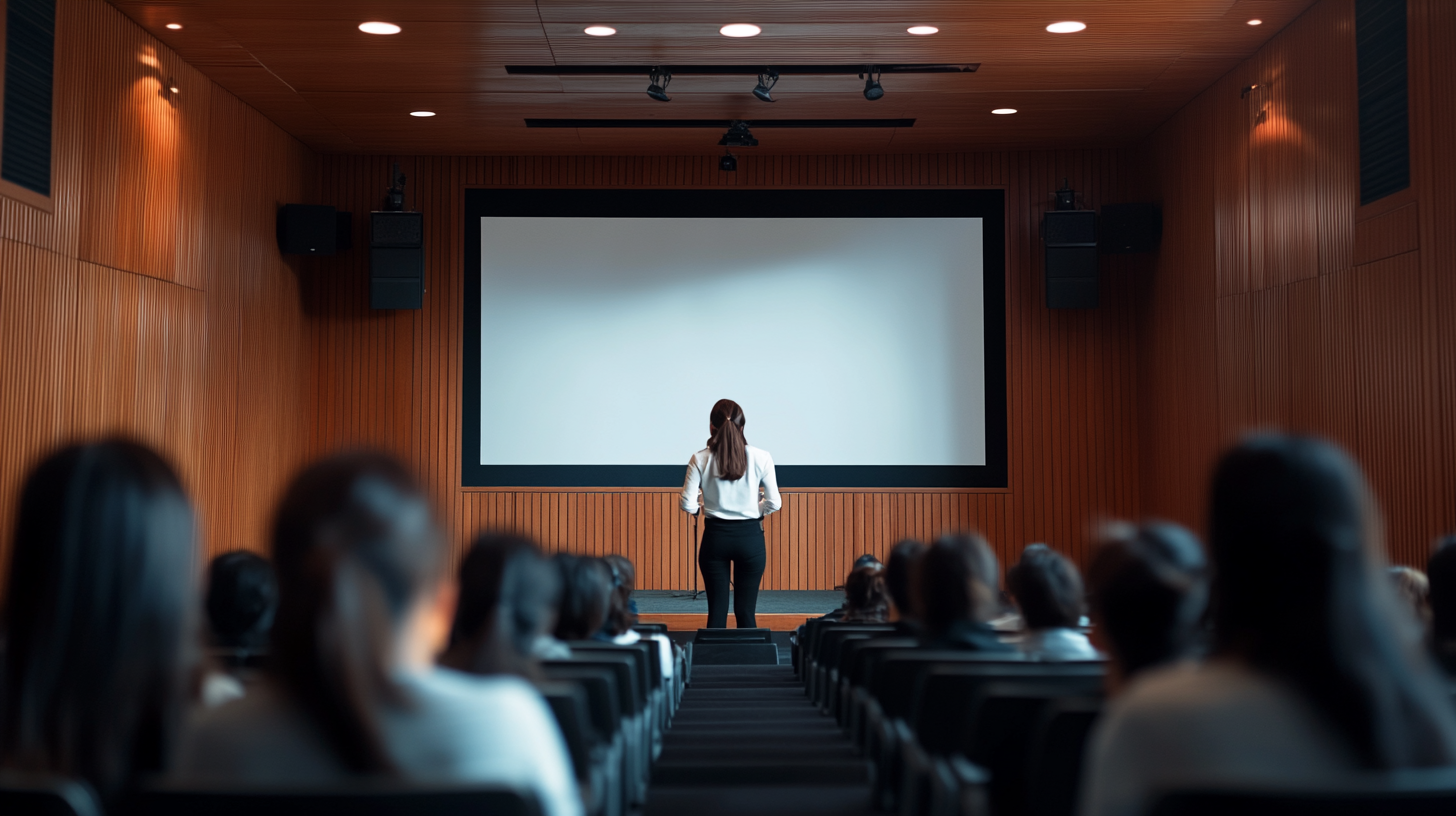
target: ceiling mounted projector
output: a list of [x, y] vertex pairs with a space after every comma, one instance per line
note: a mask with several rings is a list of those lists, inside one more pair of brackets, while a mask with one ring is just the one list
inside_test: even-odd
[[771, 103], [775, 101], [771, 96], [771, 91], [778, 81], [779, 75], [776, 70], [770, 68], [758, 75], [758, 81], [756, 86], [752, 92], [755, 97], [762, 101]]
[[650, 84], [646, 91], [649, 97], [657, 101], [668, 102], [670, 98], [665, 91], [670, 83], [672, 77], [671, 73], [658, 68], [653, 68], [649, 75]]
[[757, 139], [753, 137], [746, 122], [740, 121], [734, 121], [728, 130], [720, 140], [718, 145], [728, 147], [756, 147], [759, 143]]

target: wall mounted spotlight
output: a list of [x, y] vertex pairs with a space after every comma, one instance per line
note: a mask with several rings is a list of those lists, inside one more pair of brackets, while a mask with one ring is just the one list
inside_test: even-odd
[[1241, 89], [1241, 99], [1246, 99], [1249, 95], [1251, 93], [1261, 87], [1259, 83], [1251, 84]]
[[776, 84], [779, 78], [778, 72], [774, 68], [769, 68], [758, 75], [758, 81], [756, 86], [752, 92], [755, 97], [764, 102], [774, 102], [770, 92]]
[[740, 120], [734, 120], [729, 129], [720, 140], [718, 144], [725, 147], [756, 147], [760, 143], [751, 134], [748, 123]]
[[736, 172], [737, 166], [737, 158], [730, 153], [725, 153], [719, 160], [719, 170], [725, 172]]
[[860, 74], [860, 78], [866, 79], [865, 87], [863, 93], [864, 97], [870, 101], [878, 100], [884, 96], [884, 91], [879, 81], [880, 73], [875, 66], [867, 66], [866, 71]]
[[649, 74], [650, 84], [646, 92], [649, 97], [657, 101], [666, 102], [671, 101], [666, 92], [672, 78], [671, 73], [655, 66]]
[[175, 95], [180, 93], [180, 87], [174, 78], [169, 78], [166, 84], [167, 89], [170, 93]]

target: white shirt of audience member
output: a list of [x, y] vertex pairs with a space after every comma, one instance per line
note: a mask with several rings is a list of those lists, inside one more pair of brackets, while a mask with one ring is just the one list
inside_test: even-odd
[[1217, 660], [1203, 664], [1185, 663], [1137, 676], [1123, 694], [1111, 701], [1089, 741], [1081, 793], [1080, 816], [1141, 816], [1155, 801], [1160, 792], [1181, 788], [1236, 786], [1313, 790], [1335, 788], [1361, 769], [1353, 751], [1296, 693], [1274, 680], [1231, 661]]
[[1060, 661], [1097, 660], [1103, 657], [1092, 645], [1088, 637], [1075, 629], [1060, 627], [1026, 631], [1019, 643], [1020, 648], [1031, 660]]
[[[396, 680], [414, 704], [409, 710], [384, 709], [379, 720], [390, 755], [408, 780], [429, 783], [508, 785], [537, 796], [545, 816], [582, 816], [583, 807], [563, 737], [542, 696], [523, 679], [505, 676], [479, 677], [441, 668], [397, 674]], [[269, 787], [324, 785], [352, 778], [317, 731], [269, 680], [254, 684], [246, 697], [197, 714], [184, 730], [175, 776], [181, 783], [218, 783]]]

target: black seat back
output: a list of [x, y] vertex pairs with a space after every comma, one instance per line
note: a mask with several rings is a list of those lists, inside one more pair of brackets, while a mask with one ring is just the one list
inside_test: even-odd
[[694, 638], [694, 643], [708, 643], [712, 644], [729, 643], [772, 643], [772, 633], [770, 629], [764, 628], [747, 628], [741, 629], [731, 628], [699, 628]]
[[1093, 726], [1102, 709], [1101, 697], [1079, 697], [1050, 700], [1041, 710], [1029, 737], [1024, 786], [1027, 816], [1073, 816], [1076, 810], [1087, 741]]
[[548, 681], [573, 683], [581, 687], [585, 694], [593, 727], [602, 742], [609, 743], [620, 726], [622, 717], [621, 699], [617, 687], [617, 673], [610, 668], [585, 666], [569, 661], [544, 661], [541, 665], [543, 675]]
[[661, 685], [662, 672], [658, 652], [654, 643], [640, 641], [632, 644], [616, 644], [599, 641], [572, 641], [568, 643], [574, 654], [583, 653], [609, 653], [633, 655], [637, 666], [637, 674], [640, 687], [638, 692], [645, 698], [649, 691]]
[[918, 646], [918, 641], [913, 638], [901, 637], [879, 637], [864, 641], [856, 641], [841, 650], [841, 678], [847, 677], [852, 685], [863, 686], [867, 684], [872, 668], [878, 664], [880, 657], [892, 650], [899, 651], [911, 650]]
[[894, 631], [893, 626], [882, 624], [856, 624], [841, 624], [827, 627], [822, 631], [813, 657], [818, 664], [826, 669], [836, 665], [842, 644], [849, 639], [867, 639], [871, 637], [885, 635]]
[[7, 816], [101, 816], [101, 808], [90, 786], [82, 781], [60, 777], [2, 772], [0, 776], [0, 814]]
[[1018, 652], [983, 652], [963, 650], [945, 650], [917, 648], [908, 650], [891, 650], [881, 656], [867, 684], [868, 689], [878, 702], [886, 717], [906, 718], [910, 716], [921, 674], [934, 666], [956, 664], [1013, 663], [1025, 665], [1028, 661]]
[[1174, 792], [1163, 796], [1148, 812], [1150, 816], [1273, 816], [1421, 816], [1448, 816], [1456, 811], [1456, 785], [1446, 789], [1418, 790], [1343, 790], [1323, 792], [1236, 792], [1232, 791]]
[[588, 778], [590, 773], [592, 750], [597, 740], [597, 734], [592, 722], [584, 686], [570, 682], [548, 682], [537, 685], [539, 690], [552, 710], [567, 746], [578, 778]]
[[[921, 674], [908, 719], [923, 748], [936, 755], [960, 749], [971, 761], [985, 765], [987, 757], [1000, 752], [1007, 722], [1014, 722], [1022, 735], [1030, 728], [1033, 716], [1045, 700], [1060, 696], [1079, 696], [1100, 694], [1105, 672], [1101, 663], [1027, 663], [1013, 664], [997, 663], [936, 665]], [[1024, 750], [1016, 755], [1019, 764]]]
[[638, 685], [635, 676], [635, 662], [631, 657], [624, 655], [597, 654], [590, 657], [574, 655], [571, 659], [556, 661], [542, 661], [542, 667], [561, 665], [584, 667], [598, 667], [612, 672], [615, 678], [614, 686], [618, 697], [618, 706], [622, 717], [634, 716], [641, 708], [641, 702], [637, 691]]
[[540, 816], [541, 810], [534, 797], [513, 789], [485, 787], [433, 787], [429, 788], [351, 783], [348, 788], [307, 791], [289, 791], [206, 789], [154, 789], [135, 796], [125, 816], [299, 816]]
[[644, 635], [655, 634], [659, 634], [666, 635], [669, 631], [667, 625], [663, 623], [645, 623], [639, 622], [631, 627], [637, 632]]

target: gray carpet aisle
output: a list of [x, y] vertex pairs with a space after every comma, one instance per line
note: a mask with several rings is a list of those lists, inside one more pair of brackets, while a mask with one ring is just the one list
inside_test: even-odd
[[867, 764], [853, 754], [849, 741], [838, 729], [833, 718], [822, 715], [811, 705], [786, 660], [780, 666], [696, 667], [655, 769], [643, 816], [832, 816], [870, 814]]

